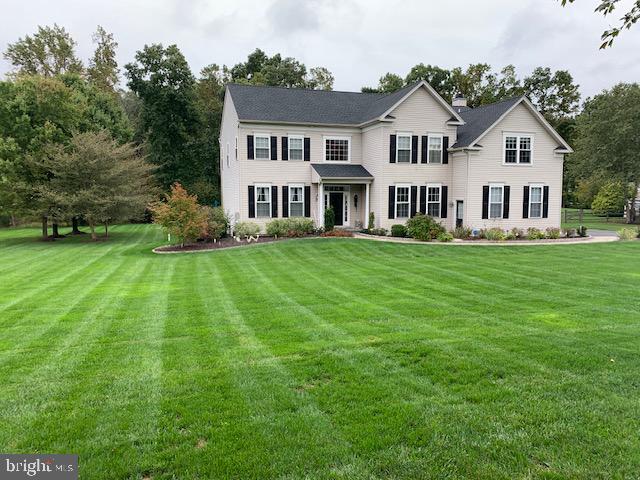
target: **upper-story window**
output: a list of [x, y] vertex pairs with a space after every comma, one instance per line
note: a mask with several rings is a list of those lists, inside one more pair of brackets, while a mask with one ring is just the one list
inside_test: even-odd
[[268, 160], [271, 158], [270, 145], [270, 137], [267, 135], [258, 135], [256, 134], [254, 138], [254, 159], [264, 159]]
[[350, 162], [350, 137], [325, 137], [325, 161], [332, 162]]
[[397, 149], [396, 155], [397, 159], [397, 163], [410, 163], [411, 159], [411, 138], [412, 138], [410, 134], [397, 134], [396, 151]]
[[532, 135], [528, 134], [509, 134], [504, 134], [504, 163], [511, 164], [530, 164], [532, 161]]
[[303, 160], [303, 147], [304, 137], [300, 136], [288, 136], [288, 159], [293, 161], [298, 160]]
[[442, 135], [433, 135], [431, 133], [428, 137], [428, 163], [440, 164], [442, 163], [443, 145], [443, 139]]

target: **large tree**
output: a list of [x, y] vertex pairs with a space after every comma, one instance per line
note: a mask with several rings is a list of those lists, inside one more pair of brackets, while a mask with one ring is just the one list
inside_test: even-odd
[[142, 105], [141, 123], [148, 143], [148, 152], [150, 161], [158, 166], [156, 175], [161, 185], [166, 189], [175, 182], [180, 182], [191, 188], [203, 179], [216, 184], [216, 179], [211, 172], [210, 139], [205, 138], [204, 120], [198, 105], [196, 81], [185, 58], [176, 45], [171, 45], [166, 48], [159, 44], [153, 44], [136, 53], [136, 61], [125, 66], [129, 87], [140, 98]]
[[[640, 20], [640, 0], [634, 0], [630, 7], [619, 20], [619, 25], [610, 29], [604, 31], [601, 36], [602, 42], [600, 46], [600, 49], [611, 47], [616, 37], [621, 33], [623, 29], [629, 29]], [[614, 12], [620, 0], [598, 0], [595, 12], [599, 13], [606, 16]], [[568, 2], [573, 4], [576, 0], [561, 0], [562, 6], [566, 6]]]
[[118, 75], [119, 71], [116, 59], [116, 52], [118, 44], [114, 39], [113, 34], [109, 33], [102, 27], [98, 26], [96, 31], [93, 36], [93, 41], [96, 46], [93, 56], [90, 61], [87, 73], [89, 80], [101, 89], [113, 93], [118, 82]]
[[[640, 84], [625, 84], [621, 83], [586, 101], [582, 112], [577, 116], [574, 147], [575, 151], [567, 160], [568, 175], [578, 180], [604, 176], [611, 180], [617, 180], [634, 185], [628, 193], [635, 192], [640, 184], [640, 136], [636, 133], [640, 131]], [[628, 221], [634, 221], [636, 212], [629, 208]]]
[[39, 185], [39, 194], [46, 203], [55, 205], [68, 216], [81, 216], [89, 225], [93, 240], [97, 239], [95, 228], [100, 224], [105, 226], [105, 234], [108, 234], [108, 225], [114, 222], [141, 218], [152, 197], [153, 187], [151, 171], [152, 167], [138, 154], [137, 147], [131, 143], [120, 144], [112, 138], [108, 131], [76, 133], [67, 147], [57, 144], [51, 145], [47, 155], [42, 159], [43, 169], [51, 173], [50, 181]]
[[50, 77], [65, 73], [83, 73], [83, 66], [81, 60], [76, 56], [75, 49], [76, 43], [64, 28], [54, 23], [53, 27], [39, 26], [37, 32], [31, 36], [27, 35], [14, 43], [9, 44], [4, 56], [14, 67], [14, 73], [18, 74], [39, 75]]

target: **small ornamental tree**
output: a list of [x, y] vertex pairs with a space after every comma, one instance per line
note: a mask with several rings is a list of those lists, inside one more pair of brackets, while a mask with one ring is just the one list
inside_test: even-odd
[[153, 218], [154, 223], [162, 226], [168, 233], [173, 235], [179, 240], [182, 247], [187, 243], [196, 240], [207, 227], [207, 214], [200, 206], [197, 201], [197, 196], [188, 194], [181, 184], [176, 182], [172, 185], [170, 194], [166, 194], [166, 202], [158, 204], [152, 208]]
[[627, 196], [627, 187], [621, 182], [608, 182], [599, 190], [592, 203], [592, 210], [595, 215], [608, 215], [623, 213], [625, 203]]
[[325, 209], [324, 216], [324, 228], [326, 232], [331, 231], [334, 229], [335, 223], [335, 213], [333, 207], [329, 207]]

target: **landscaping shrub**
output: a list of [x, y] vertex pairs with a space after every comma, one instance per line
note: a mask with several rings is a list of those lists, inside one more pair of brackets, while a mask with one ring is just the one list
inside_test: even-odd
[[485, 231], [485, 237], [487, 240], [498, 241], [503, 241], [507, 238], [505, 233], [502, 229], [495, 227], [497, 228], [492, 228]]
[[455, 228], [453, 232], [453, 236], [454, 238], [463, 239], [467, 239], [471, 238], [472, 234], [472, 230], [470, 228], [462, 226], [460, 226]]
[[638, 235], [638, 231], [634, 229], [628, 228], [623, 228], [619, 230], [618, 230], [617, 234], [620, 240], [634, 240]]
[[186, 243], [192, 242], [197, 239], [206, 228], [207, 219], [203, 210], [197, 202], [197, 197], [189, 194], [180, 183], [175, 183], [171, 188], [171, 192], [165, 196], [167, 201], [152, 207], [153, 221], [164, 228], [166, 232], [174, 236], [180, 243], [183, 248]]
[[201, 237], [207, 240], [218, 240], [226, 235], [229, 225], [229, 218], [222, 207], [216, 207], [202, 206], [201, 208], [204, 214], [206, 220]]
[[282, 237], [286, 235], [287, 229], [286, 219], [274, 219], [266, 224], [266, 233], [271, 236], [278, 237]]
[[327, 231], [321, 234], [321, 236], [326, 237], [353, 237], [353, 233], [350, 231], [338, 229], [332, 229], [334, 230]]
[[454, 238], [452, 234], [448, 232], [442, 232], [437, 236], [437, 240], [440, 242], [449, 242], [453, 241]]
[[369, 214], [368, 223], [368, 230], [373, 230], [375, 227], [375, 216], [374, 212], [370, 212]]
[[331, 207], [330, 207], [325, 209], [324, 216], [324, 228], [325, 232], [328, 232], [333, 230], [335, 226], [335, 213], [333, 208]]
[[486, 231], [485, 229], [481, 229], [479, 230], [478, 230], [475, 236], [475, 238], [480, 239], [485, 239], [486, 237]]
[[586, 237], [587, 235], [587, 228], [584, 226], [582, 225], [578, 227], [576, 231], [579, 237]]
[[429, 241], [435, 239], [440, 233], [447, 232], [442, 225], [441, 225], [431, 217], [420, 213], [418, 213], [406, 223], [408, 236], [423, 241]]
[[551, 239], [556, 239], [560, 238], [560, 229], [556, 228], [552, 228], [550, 227], [545, 230], [545, 234], [546, 238]]
[[236, 236], [241, 237], [256, 236], [260, 231], [260, 226], [253, 222], [237, 222], [234, 227], [234, 232]]
[[516, 240], [525, 238], [525, 233], [522, 229], [515, 227], [511, 229], [510, 233]]
[[516, 240], [518, 239], [515, 234], [511, 231], [505, 233], [505, 240]]
[[314, 225], [312, 219], [300, 218], [287, 218], [283, 219], [275, 219], [267, 223], [266, 228], [266, 234], [276, 237], [299, 237], [314, 232]]
[[401, 224], [396, 224], [391, 226], [391, 236], [394, 237], [406, 237], [407, 235], [407, 227]]
[[529, 240], [533, 240], [544, 239], [545, 237], [545, 233], [540, 230], [539, 229], [534, 227], [531, 227], [527, 229], [527, 237]]
[[374, 228], [369, 231], [370, 234], [373, 235], [382, 236], [386, 236], [388, 232], [387, 231], [385, 228]]

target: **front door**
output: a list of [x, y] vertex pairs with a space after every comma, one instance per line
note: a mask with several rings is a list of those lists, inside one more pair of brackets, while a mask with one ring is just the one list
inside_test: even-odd
[[463, 209], [464, 211], [463, 205], [463, 201], [458, 200], [456, 204], [456, 227], [461, 227], [463, 224]]
[[335, 226], [343, 226], [343, 206], [344, 202], [343, 200], [344, 192], [329, 192], [329, 205], [333, 208], [335, 215]]

